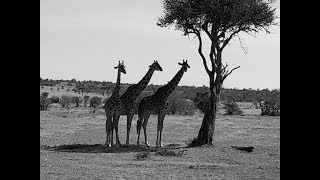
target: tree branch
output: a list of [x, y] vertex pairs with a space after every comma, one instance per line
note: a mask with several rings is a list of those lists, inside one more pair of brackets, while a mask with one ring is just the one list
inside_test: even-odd
[[207, 65], [206, 60], [202, 52], [202, 41], [200, 33], [197, 29], [193, 29], [194, 32], [198, 38], [199, 42], [199, 44], [198, 51], [203, 61], [204, 66], [206, 71], [209, 76], [211, 72], [210, 70], [209, 70]]
[[229, 72], [228, 70], [225, 70], [227, 66], [228, 65], [224, 66], [223, 70], [224, 70], [223, 74], [224, 73], [222, 76], [222, 81], [224, 81], [226, 77], [230, 75], [233, 71], [241, 67], [239, 66], [238, 66], [234, 68]]
[[222, 50], [229, 42], [232, 38], [232, 37], [238, 33], [243, 30], [243, 29], [239, 27], [238, 30], [237, 30], [230, 34], [230, 36], [224, 41], [222, 46], [221, 49]]

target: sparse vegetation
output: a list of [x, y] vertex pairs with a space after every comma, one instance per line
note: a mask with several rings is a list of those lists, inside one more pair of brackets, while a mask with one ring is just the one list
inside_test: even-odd
[[57, 96], [53, 96], [51, 98], [50, 96], [50, 100], [53, 102], [51, 103], [59, 103], [59, 99], [61, 99]]
[[274, 101], [267, 101], [263, 102], [260, 102], [261, 116], [265, 116], [263, 115], [270, 116], [280, 116], [280, 102], [278, 103]]
[[51, 100], [47, 98], [45, 98], [41, 96], [40, 97], [40, 110], [47, 110], [48, 106], [51, 104]]
[[196, 107], [203, 113], [205, 113], [207, 111], [209, 100], [209, 93], [207, 92], [199, 93], [201, 92], [195, 94], [197, 95], [192, 99], [194, 102]]
[[96, 108], [100, 106], [102, 102], [102, 101], [101, 97], [94, 96], [92, 97], [91, 97], [89, 101], [90, 105], [90, 107], [92, 107]]
[[225, 101], [224, 108], [225, 110], [226, 108], [226, 113], [224, 114], [229, 115], [239, 115], [243, 114], [242, 110], [239, 108], [238, 104], [232, 101], [227, 101], [226, 103]]
[[62, 107], [69, 108], [70, 105], [72, 101], [72, 96], [66, 95], [62, 95], [60, 99], [59, 103]]
[[150, 157], [151, 156], [150, 152], [146, 151], [148, 152], [145, 152], [143, 151], [138, 153], [134, 156], [135, 160], [144, 160]]
[[41, 95], [42, 97], [47, 98], [49, 95], [49, 93], [47, 92], [42, 92]]
[[72, 96], [71, 99], [71, 103], [77, 104], [75, 106], [75, 107], [79, 107], [79, 105], [82, 101], [82, 98], [78, 96]]
[[48, 106], [52, 103], [50, 99], [48, 98], [47, 98], [49, 94], [48, 92], [45, 92], [41, 94], [40, 97], [40, 108], [41, 112], [43, 110], [47, 110]]
[[168, 98], [168, 102], [167, 113], [170, 114], [188, 115], [193, 115], [196, 109], [196, 108], [193, 101], [186, 98], [179, 94], [171, 94]]

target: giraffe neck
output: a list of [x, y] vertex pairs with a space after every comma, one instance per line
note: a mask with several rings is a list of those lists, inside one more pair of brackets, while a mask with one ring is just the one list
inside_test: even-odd
[[143, 78], [137, 83], [137, 87], [136, 92], [135, 94], [139, 94], [138, 95], [145, 89], [149, 82], [155, 70], [151, 68], [149, 68], [149, 69]]
[[115, 88], [113, 90], [112, 95], [119, 95], [120, 85], [121, 73], [119, 69], [118, 71], [117, 80]]
[[155, 93], [159, 92], [161, 96], [164, 96], [161, 98], [165, 99], [171, 94], [176, 87], [180, 81], [184, 73], [184, 72], [183, 68], [181, 68], [169, 83], [158, 89], [159, 90]]

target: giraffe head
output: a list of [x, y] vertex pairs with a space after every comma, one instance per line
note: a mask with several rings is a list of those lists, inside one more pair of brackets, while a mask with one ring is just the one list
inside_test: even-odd
[[159, 64], [157, 60], [156, 59], [153, 63], [153, 65], [152, 63], [149, 67], [154, 70], [157, 71], [163, 71], [161, 66]]
[[184, 60], [183, 59], [183, 63], [179, 63], [181, 62], [177, 63], [183, 67], [181, 68], [185, 71], [183, 72], [187, 72], [187, 69], [191, 67], [188, 65], [187, 60], [186, 61]]
[[124, 62], [123, 60], [121, 64], [119, 60], [119, 62], [118, 66], [114, 67], [115, 69], [119, 69], [120, 72], [124, 74], [126, 74], [125, 65], [124, 67]]

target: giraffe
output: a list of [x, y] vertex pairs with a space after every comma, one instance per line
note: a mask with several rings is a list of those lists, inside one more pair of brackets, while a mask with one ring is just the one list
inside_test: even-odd
[[177, 63], [182, 66], [181, 68], [173, 78], [172, 80], [165, 85], [159, 88], [153, 95], [145, 97], [139, 102], [138, 107], [138, 111], [137, 132], [138, 136], [137, 143], [138, 147], [139, 145], [139, 141], [141, 126], [142, 125], [144, 132], [145, 140], [145, 144], [149, 147], [150, 147], [147, 141], [146, 127], [148, 122], [148, 120], [151, 114], [158, 114], [157, 133], [156, 147], [162, 147], [161, 140], [161, 135], [163, 127], [163, 123], [166, 113], [166, 109], [168, 105], [167, 101], [166, 101], [168, 97], [173, 91], [178, 84], [184, 74], [190, 66], [188, 65], [187, 60], [185, 62], [183, 59], [183, 63]]
[[[129, 138], [132, 119], [134, 115], [134, 111], [136, 106], [136, 102], [138, 97], [148, 84], [155, 70], [156, 71], [162, 71], [162, 67], [159, 64], [157, 60], [155, 60], [149, 67], [149, 69], [142, 79], [136, 84], [134, 84], [128, 87], [125, 93], [120, 96], [121, 106], [121, 114], [127, 115], [127, 131], [126, 144], [128, 147], [129, 143]], [[119, 114], [114, 120], [114, 126], [116, 134], [116, 143], [117, 145], [121, 145], [118, 134], [118, 124], [120, 116]]]
[[105, 102], [104, 107], [107, 119], [106, 122], [106, 130], [107, 136], [105, 144], [106, 147], [110, 147], [113, 146], [113, 122], [115, 118], [116, 117], [117, 117], [120, 112], [121, 107], [120, 104], [120, 94], [119, 96], [120, 85], [121, 73], [126, 74], [125, 65], [124, 67], [124, 62], [123, 60], [121, 64], [119, 60], [119, 65], [113, 68], [118, 69], [117, 80], [116, 84], [113, 90], [111, 97]]

